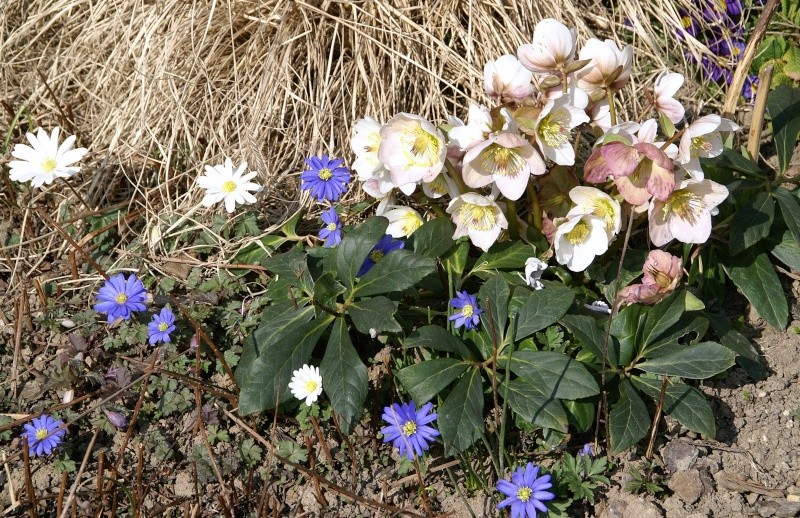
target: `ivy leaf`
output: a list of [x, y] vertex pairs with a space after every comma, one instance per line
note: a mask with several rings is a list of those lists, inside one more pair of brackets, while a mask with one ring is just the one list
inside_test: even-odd
[[684, 347], [673, 353], [648, 360], [636, 365], [637, 368], [654, 374], [659, 374], [691, 379], [706, 379], [719, 373], [731, 367], [734, 363], [735, 353], [729, 349], [715, 342], [703, 342], [696, 345]]
[[620, 394], [619, 400], [612, 406], [609, 417], [609, 427], [611, 439], [611, 452], [616, 455], [634, 445], [648, 433], [650, 421], [650, 417], [645, 404], [641, 398], [628, 380], [624, 379], [619, 384]]
[[484, 432], [483, 414], [484, 401], [483, 396], [483, 384], [480, 369], [472, 368], [459, 381], [439, 409], [437, 420], [445, 447], [445, 455], [450, 456], [456, 453], [466, 451]]
[[409, 393], [418, 405], [424, 404], [435, 397], [454, 380], [466, 371], [469, 365], [459, 360], [448, 358], [438, 358], [410, 365], [398, 371], [397, 376], [403, 386]]
[[426, 276], [435, 271], [435, 259], [419, 256], [407, 250], [400, 249], [392, 252], [383, 257], [370, 271], [363, 276], [354, 290], [362, 297], [372, 295], [404, 290], [412, 286]]
[[381, 217], [374, 217], [368, 219], [343, 238], [336, 251], [336, 267], [339, 279], [343, 282], [348, 289], [352, 289], [355, 283], [356, 276], [365, 259], [372, 249], [385, 234], [388, 223], [388, 219]]
[[518, 341], [525, 338], [553, 324], [563, 317], [573, 302], [575, 297], [573, 290], [558, 282], [545, 282], [544, 289], [532, 291], [519, 311], [515, 336]]
[[370, 334], [370, 330], [373, 329], [379, 332], [383, 331], [396, 333], [402, 331], [400, 324], [395, 320], [394, 315], [397, 309], [397, 304], [384, 296], [372, 297], [374, 298], [364, 299], [352, 303], [347, 306], [347, 314], [351, 317], [356, 328], [360, 332], [366, 334]]
[[320, 365], [320, 372], [324, 381], [323, 389], [330, 400], [332, 408], [341, 416], [340, 425], [344, 434], [348, 434], [363, 411], [368, 387], [367, 368], [361, 360], [351, 341], [345, 318], [338, 317], [334, 323], [324, 356]]

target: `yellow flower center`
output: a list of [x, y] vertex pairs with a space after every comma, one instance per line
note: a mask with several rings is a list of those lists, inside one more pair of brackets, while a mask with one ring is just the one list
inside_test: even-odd
[[370, 153], [377, 153], [379, 147], [381, 142], [380, 132], [370, 132], [366, 138], [367, 142], [364, 147], [364, 151]]
[[402, 216], [401, 231], [405, 236], [409, 236], [423, 224], [422, 219], [415, 213], [410, 211]]
[[420, 125], [412, 130], [406, 131], [401, 137], [401, 144], [407, 159], [409, 160], [411, 166], [424, 167], [428, 167], [438, 162], [441, 148], [441, 144], [438, 138], [434, 135], [424, 130]]
[[532, 489], [526, 486], [523, 486], [518, 489], [517, 494], [517, 499], [522, 502], [528, 502], [531, 497], [533, 493]]
[[470, 203], [464, 203], [459, 211], [459, 219], [461, 223], [470, 229], [481, 231], [486, 231], [496, 227], [496, 217], [493, 206], [482, 206]]
[[570, 243], [574, 245], [581, 244], [586, 240], [590, 233], [589, 228], [585, 221], [582, 220], [577, 223], [573, 229], [566, 233], [565, 236]]
[[666, 274], [660, 271], [654, 269], [650, 272], [656, 280], [656, 284], [661, 288], [666, 288], [670, 287], [672, 281], [670, 277]]
[[305, 387], [308, 393], [312, 393], [316, 391], [319, 386], [316, 380], [309, 380], [305, 382]]
[[404, 423], [402, 427], [402, 433], [407, 437], [412, 435], [416, 433], [417, 429], [417, 424], [413, 421], [409, 420]]
[[169, 325], [168, 323], [164, 322], [160, 322], [158, 326], [158, 328], [160, 332], [164, 332], [168, 329]]
[[331, 170], [328, 168], [323, 168], [319, 170], [318, 176], [321, 180], [326, 181], [332, 178], [333, 174]]
[[615, 208], [609, 200], [602, 198], [596, 198], [591, 202], [592, 214], [604, 220], [606, 228], [610, 230], [614, 227]]
[[691, 150], [696, 152], [701, 151], [707, 152], [711, 151], [712, 145], [711, 141], [704, 136], [699, 136], [691, 139]]
[[439, 195], [443, 195], [447, 193], [447, 184], [445, 180], [443, 175], [439, 175], [432, 181], [426, 184], [433, 193]]
[[687, 16], [685, 16], [681, 18], [681, 20], [682, 26], [686, 29], [690, 28], [692, 25], [692, 21], [691, 17]]
[[124, 293], [118, 293], [115, 297], [115, 302], [121, 305], [125, 304], [127, 302], [128, 298], [126, 294]]
[[474, 307], [470, 304], [466, 304], [462, 307], [461, 312], [461, 314], [465, 317], [469, 317], [473, 316], [474, 312]]
[[664, 217], [667, 218], [672, 214], [682, 219], [691, 225], [694, 225], [703, 209], [704, 205], [702, 198], [693, 192], [686, 189], [678, 189], [672, 193], [663, 208]]
[[325, 227], [330, 231], [335, 231], [337, 228], [337, 224], [335, 223], [330, 223]]
[[224, 182], [222, 186], [222, 191], [227, 194], [229, 194], [235, 191], [237, 186], [235, 182], [233, 180], [229, 180], [225, 182]]
[[501, 146], [497, 144], [491, 144], [480, 153], [477, 159], [481, 168], [489, 174], [495, 174], [503, 176], [515, 176], [524, 168], [525, 162], [515, 149]]
[[370, 257], [374, 263], [378, 263], [383, 258], [385, 254], [382, 251], [378, 250], [373, 250], [375, 251], [371, 252]]
[[563, 110], [551, 112], [540, 121], [536, 129], [539, 139], [550, 147], [557, 148], [565, 144], [569, 138], [569, 117], [567, 112]]
[[43, 161], [41, 166], [43, 171], [48, 174], [53, 173], [57, 167], [57, 161], [53, 158], [48, 158]]
[[41, 440], [45, 439], [48, 435], [49, 433], [47, 429], [45, 428], [40, 428], [36, 430], [36, 432], [35, 436], [37, 440]]

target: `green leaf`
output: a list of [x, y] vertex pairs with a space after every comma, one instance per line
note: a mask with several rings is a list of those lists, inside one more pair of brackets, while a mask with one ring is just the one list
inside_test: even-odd
[[692, 379], [706, 379], [730, 368], [734, 363], [735, 355], [733, 351], [715, 342], [703, 342], [696, 345], [684, 347], [675, 352], [637, 364], [636, 368], [652, 373]]
[[554, 398], [563, 399], [577, 399], [592, 396], [599, 393], [599, 388], [594, 378], [580, 362], [564, 354], [547, 351], [539, 351], [523, 350], [512, 353], [510, 368], [515, 374], [528, 380], [536, 385], [544, 393]]
[[641, 304], [633, 304], [620, 311], [612, 322], [610, 331], [611, 335], [618, 339], [619, 343], [619, 365], [626, 365], [630, 363], [643, 342], [642, 335], [644, 331], [644, 323], [650, 308]]
[[575, 427], [577, 433], [584, 433], [589, 430], [594, 421], [595, 411], [595, 403], [590, 401], [564, 400], [562, 403], [567, 413], [568, 423]]
[[735, 213], [730, 232], [730, 254], [735, 255], [752, 246], [765, 237], [769, 235], [769, 231], [774, 219], [774, 208], [775, 202], [768, 192], [762, 191], [746, 203]]
[[274, 235], [266, 235], [242, 248], [234, 257], [231, 262], [235, 264], [256, 264], [261, 263], [269, 258], [274, 250], [288, 241], [286, 238]]
[[435, 271], [435, 259], [420, 256], [401, 248], [386, 255], [367, 273], [361, 279], [355, 288], [355, 292], [362, 296], [366, 296], [396, 291], [401, 291], [412, 286], [426, 276]]
[[682, 315], [680, 319], [653, 340], [651, 344], [646, 345], [641, 354], [643, 358], [652, 358], [664, 355], [679, 348], [679, 340], [684, 337], [692, 333], [696, 335], [692, 340], [693, 344], [699, 342], [705, 335], [709, 326], [708, 320], [701, 315], [686, 312]]
[[575, 297], [574, 291], [558, 282], [545, 282], [545, 288], [531, 292], [519, 312], [515, 337], [520, 340], [553, 324], [563, 317], [573, 302]]
[[[669, 381], [664, 394], [663, 411], [688, 429], [704, 435], [708, 438], [714, 439], [716, 434], [716, 421], [712, 410], [704, 394], [697, 389], [682, 383]], [[630, 379], [636, 387], [657, 402], [660, 396], [662, 381], [634, 376]]]
[[439, 409], [437, 420], [445, 447], [445, 455], [450, 456], [456, 453], [465, 451], [470, 446], [482, 435], [484, 430], [483, 415], [483, 383], [479, 368], [473, 368], [462, 377]]
[[[561, 318], [560, 323], [570, 331], [574, 337], [580, 340], [582, 346], [587, 349], [597, 358], [598, 362], [602, 362], [605, 346], [605, 333], [599, 326], [598, 321], [594, 318], [589, 316], [568, 314]], [[611, 337], [609, 337], [608, 357], [607, 360], [613, 367], [619, 365], [618, 360], [618, 355]]]
[[449, 251], [455, 244], [453, 237], [455, 229], [453, 224], [449, 219], [443, 218], [439, 218], [428, 221], [424, 224], [412, 234], [414, 252], [418, 255], [432, 258], [441, 257]]
[[339, 423], [344, 434], [349, 434], [363, 412], [368, 388], [367, 368], [360, 358], [352, 343], [344, 317], [338, 317], [334, 323], [324, 356], [320, 365], [320, 372], [324, 381], [323, 389], [331, 402], [331, 406], [341, 417]]
[[800, 242], [795, 240], [790, 231], [787, 230], [780, 236], [778, 241], [774, 242], [770, 240], [772, 247], [770, 251], [775, 257], [791, 269], [796, 271], [800, 271]]
[[263, 309], [259, 326], [248, 337], [245, 341], [241, 357], [235, 372], [235, 376], [240, 386], [249, 383], [251, 379], [251, 368], [255, 360], [269, 349], [270, 345], [284, 333], [286, 328], [296, 322], [306, 322], [315, 316], [314, 309], [310, 307], [295, 308], [291, 302], [287, 301]]
[[398, 371], [397, 376], [404, 387], [418, 405], [424, 404], [434, 398], [454, 380], [466, 371], [469, 365], [459, 360], [448, 358], [438, 358], [410, 365]]
[[788, 304], [779, 279], [767, 255], [758, 247], [753, 247], [738, 255], [731, 257], [723, 266], [729, 277], [751, 303], [762, 318], [775, 328], [784, 329], [788, 318]]
[[241, 390], [239, 402], [239, 411], [241, 415], [246, 415], [259, 411], [274, 408], [276, 404], [288, 400], [291, 396], [288, 386], [293, 372], [307, 362], [318, 340], [333, 320], [333, 316], [326, 315], [308, 322], [296, 321], [279, 330], [274, 330], [268, 347], [258, 344], [260, 356], [253, 361], [248, 377], [240, 381]]
[[462, 358], [471, 358], [472, 355], [466, 345], [457, 337], [448, 332], [446, 329], [435, 325], [430, 325], [418, 329], [410, 334], [403, 343], [403, 348], [420, 347], [438, 351], [454, 353]]
[[784, 84], [771, 91], [767, 100], [767, 108], [772, 121], [774, 140], [781, 174], [787, 170], [800, 132], [800, 89]]
[[642, 347], [646, 347], [680, 319], [685, 310], [686, 300], [686, 291], [682, 289], [671, 294], [666, 298], [650, 308], [646, 315], [644, 322], [644, 328], [642, 334]]
[[796, 197], [790, 192], [784, 188], [778, 187], [772, 191], [772, 195], [777, 199], [780, 207], [783, 218], [796, 243], [800, 243], [800, 203]]
[[[489, 278], [481, 287], [479, 291], [479, 296], [480, 306], [483, 310], [480, 316], [481, 321], [484, 330], [488, 332], [498, 346], [504, 341], [505, 335], [505, 329], [508, 318], [508, 303], [510, 295], [510, 290], [502, 275], [497, 274]], [[491, 319], [488, 317], [491, 313]]]
[[313, 291], [313, 280], [308, 270], [306, 253], [297, 246], [284, 253], [267, 258], [262, 261], [262, 265], [269, 271], [285, 280], [287, 280], [293, 285], [301, 288], [310, 295]]
[[371, 329], [380, 332], [401, 332], [402, 328], [399, 323], [395, 320], [394, 315], [397, 309], [397, 304], [384, 296], [380, 296], [372, 298], [365, 299], [349, 304], [347, 308], [347, 314], [351, 317], [356, 328], [360, 333], [369, 334]]
[[740, 173], [746, 177], [761, 180], [767, 179], [767, 173], [760, 168], [757, 163], [742, 156], [742, 154], [735, 150], [726, 148], [719, 156], [712, 158], [701, 158], [701, 165], [709, 164], [713, 167], [720, 168]]
[[707, 315], [712, 328], [719, 338], [721, 344], [735, 352], [737, 355], [736, 360], [737, 364], [741, 366], [749, 376], [756, 380], [761, 380], [766, 379], [767, 373], [760, 356], [749, 340], [740, 333], [731, 327], [725, 318], [716, 314], [708, 313]]
[[[358, 271], [371, 250], [384, 235], [389, 221], [382, 217], [374, 217], [368, 219], [343, 238], [336, 251], [336, 267], [339, 278], [349, 290], [353, 288]], [[388, 257], [394, 254], [389, 254]]]
[[313, 297], [316, 302], [329, 309], [335, 309], [337, 296], [344, 293], [346, 289], [334, 276], [332, 272], [326, 272], [318, 278], [314, 284]]
[[526, 260], [530, 257], [535, 256], [535, 249], [531, 246], [518, 241], [508, 241], [494, 244], [490, 250], [482, 254], [478, 259], [472, 269], [471, 273], [475, 273], [481, 271], [490, 271], [498, 269], [519, 269], [524, 267]]
[[620, 385], [620, 396], [618, 401], [612, 406], [609, 417], [609, 425], [611, 444], [611, 452], [616, 455], [634, 445], [649, 433], [650, 417], [646, 407], [641, 398], [628, 380], [621, 380]]
[[452, 284], [456, 285], [466, 265], [470, 246], [469, 241], [460, 241], [455, 247], [450, 249], [445, 255], [441, 257], [442, 264]]
[[779, 59], [784, 55], [788, 47], [788, 44], [785, 38], [782, 36], [767, 35], [763, 40], [757, 51], [753, 64], [753, 67], [760, 72], [762, 67], [771, 61]]
[[518, 377], [517, 379], [505, 384], [498, 390], [504, 395], [510, 407], [526, 421], [542, 427], [554, 429], [566, 432], [568, 421], [566, 413], [559, 402], [542, 391], [536, 384]]

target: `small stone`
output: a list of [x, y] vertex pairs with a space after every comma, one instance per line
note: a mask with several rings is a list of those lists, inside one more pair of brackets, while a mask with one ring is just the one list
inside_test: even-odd
[[697, 501], [703, 495], [704, 486], [700, 476], [700, 472], [695, 469], [685, 471], [681, 471], [672, 476], [668, 483], [668, 487], [673, 491], [675, 495], [685, 502], [691, 504]]
[[627, 518], [631, 517], [642, 518], [663, 518], [663, 513], [653, 504], [640, 497], [628, 494], [623, 494], [616, 498], [609, 499], [607, 508], [600, 518]]
[[800, 502], [791, 502], [787, 500], [781, 500], [767, 499], [758, 505], [758, 512], [761, 517], [778, 517], [782, 518], [795, 517], [800, 515]]
[[757, 397], [762, 398], [766, 396], [767, 394], [767, 392], [762, 390], [757, 393]]
[[794, 494], [788, 494], [786, 498], [788, 501], [792, 502], [796, 502], [800, 503], [800, 495]]
[[686, 442], [678, 440], [674, 440], [667, 444], [660, 453], [667, 469], [672, 472], [679, 472], [688, 470], [697, 460], [699, 453], [698, 448]]
[[782, 413], [783, 416], [788, 416], [790, 415], [790, 411], [787, 409], [788, 410], [784, 410]]
[[788, 429], [792, 429], [794, 426], [794, 421], [792, 420], [788, 420], [785, 426]]

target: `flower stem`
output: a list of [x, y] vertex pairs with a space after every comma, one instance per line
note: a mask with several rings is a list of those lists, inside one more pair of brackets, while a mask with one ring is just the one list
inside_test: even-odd
[[508, 222], [508, 229], [511, 240], [519, 240], [519, 228], [518, 224], [517, 217], [516, 205], [514, 200], [506, 200], [506, 218]]
[[526, 187], [527, 196], [531, 207], [529, 217], [530, 222], [540, 233], [542, 229], [542, 212], [537, 192], [535, 187], [531, 181], [529, 181]]
[[610, 88], [606, 88], [606, 96], [608, 101], [611, 121], [612, 126], [615, 126], [617, 123], [617, 118], [615, 106], [614, 102], [614, 98], [612, 90]]

